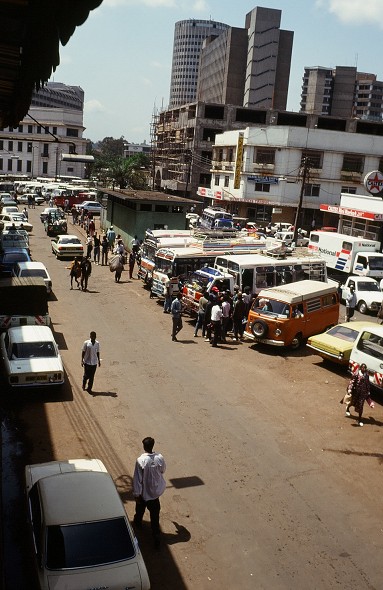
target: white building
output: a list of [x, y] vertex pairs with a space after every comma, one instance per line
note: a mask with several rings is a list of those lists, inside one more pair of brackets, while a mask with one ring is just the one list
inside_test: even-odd
[[306, 161], [306, 176], [303, 189], [302, 214], [299, 225], [310, 226], [315, 219], [316, 228], [323, 224], [324, 212], [320, 209], [321, 204], [339, 205], [341, 193], [352, 194], [368, 194], [363, 185], [364, 176], [373, 170], [383, 169], [383, 137], [364, 133], [323, 129], [285, 125], [270, 125], [263, 127], [248, 127], [242, 130], [228, 131], [216, 135], [213, 151], [212, 168], [213, 175], [210, 190], [202, 187], [198, 191], [198, 195], [206, 197], [216, 204], [220, 204], [241, 216], [258, 221], [285, 221], [294, 222], [302, 187], [302, 171]]
[[83, 121], [83, 112], [79, 110], [46, 107], [40, 108], [30, 108], [28, 115], [19, 124], [17, 128], [5, 128], [0, 131], [0, 175], [21, 175], [32, 178], [41, 177], [47, 177], [54, 178], [66, 176], [85, 177], [85, 163], [77, 161], [63, 161], [63, 154], [68, 154], [74, 151], [80, 156], [86, 153], [86, 140], [82, 138], [84, 130]]

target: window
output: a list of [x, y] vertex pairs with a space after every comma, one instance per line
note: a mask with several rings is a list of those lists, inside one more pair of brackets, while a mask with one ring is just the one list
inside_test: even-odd
[[45, 143], [43, 145], [43, 149], [42, 156], [44, 157], [48, 157], [49, 155], [49, 145]]
[[0, 140], [0, 150], [3, 150], [4, 148], [4, 144], [3, 140]]
[[48, 172], [48, 164], [47, 162], [43, 162], [42, 165], [42, 172], [43, 174], [47, 174]]
[[347, 154], [349, 155], [344, 155], [343, 159], [342, 170], [344, 172], [353, 172], [361, 174], [363, 170], [364, 166], [364, 157], [357, 155], [353, 155]]
[[383, 345], [382, 338], [377, 335], [367, 331], [364, 331], [357, 345], [357, 349], [373, 357], [383, 361]]
[[32, 142], [28, 142], [27, 145], [27, 151], [28, 153], [32, 153], [33, 146]]
[[356, 194], [356, 187], [352, 187], [342, 186], [341, 188], [341, 192], [344, 193], [352, 194]]
[[262, 192], [270, 192], [270, 184], [264, 183], [255, 183], [255, 191]]
[[270, 164], [274, 165], [275, 163], [275, 150], [273, 149], [262, 148], [258, 148], [254, 150], [254, 163], [263, 164]]
[[57, 127], [54, 126], [53, 129], [53, 134], [56, 135], [57, 135]]
[[320, 297], [307, 301], [307, 312], [311, 312], [319, 310], [321, 307], [321, 301]]
[[18, 127], [18, 131], [21, 133], [23, 133], [23, 125], [19, 125]]
[[8, 149], [9, 151], [13, 151], [13, 141], [8, 141]]
[[8, 171], [12, 171], [12, 161], [10, 158], [8, 161]]
[[18, 152], [22, 152], [23, 150], [23, 142], [18, 142]]
[[310, 150], [306, 150], [302, 152], [301, 166], [302, 165], [304, 165], [304, 161], [305, 159], [309, 168], [322, 169], [323, 153], [321, 152], [317, 152]]
[[229, 183], [230, 177], [227, 175], [225, 175], [224, 180], [224, 185], [225, 187], [229, 187]]
[[316, 243], [320, 242], [319, 241], [319, 235], [315, 234], [310, 234], [310, 241]]
[[28, 125], [28, 133], [32, 134], [33, 132], [33, 127], [32, 125]]
[[32, 169], [32, 163], [29, 159], [26, 163], [26, 171], [27, 173], [31, 173]]
[[3, 158], [0, 158], [0, 170], [3, 170]]
[[66, 133], [67, 136], [70, 137], [78, 137], [78, 129], [71, 128], [67, 128]]
[[49, 134], [49, 126], [45, 126], [47, 127], [44, 127], [45, 134]]
[[305, 186], [304, 195], [306, 196], [319, 197], [320, 191], [320, 185], [307, 183]]
[[159, 204], [157, 206], [156, 204], [154, 208], [155, 212], [169, 212], [169, 207], [167, 205], [163, 205]]
[[219, 186], [220, 180], [220, 175], [215, 175], [214, 180], [214, 182], [215, 186]]
[[41, 134], [42, 128], [43, 127], [39, 126], [37, 128], [37, 134]]
[[22, 160], [18, 160], [17, 163], [17, 171], [20, 172], [22, 171]]

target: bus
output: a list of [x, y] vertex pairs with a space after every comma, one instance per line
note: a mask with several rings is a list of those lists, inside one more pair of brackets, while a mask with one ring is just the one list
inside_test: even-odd
[[242, 292], [248, 286], [252, 294], [258, 294], [260, 290], [307, 279], [325, 282], [327, 282], [327, 275], [326, 262], [320, 256], [304, 253], [300, 254], [296, 252], [293, 256], [287, 256], [283, 258], [276, 258], [267, 252], [263, 253], [246, 255], [218, 255], [214, 264], [214, 268], [222, 272], [231, 274], [234, 278], [234, 282]]
[[189, 235], [170, 237], [161, 237], [153, 238], [146, 236], [143, 243], [140, 248], [138, 260], [138, 277], [144, 281], [144, 283], [149, 284], [151, 283], [155, 264], [155, 258], [156, 254], [159, 249], [184, 247], [196, 242], [196, 240], [188, 231]]
[[222, 228], [234, 229], [233, 216], [231, 213], [226, 212], [223, 208], [217, 207], [209, 207], [204, 209], [202, 215], [200, 219], [200, 227], [208, 229], [224, 229]]

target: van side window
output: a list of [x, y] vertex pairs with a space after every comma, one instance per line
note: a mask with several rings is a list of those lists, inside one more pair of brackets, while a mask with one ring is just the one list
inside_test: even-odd
[[318, 298], [312, 299], [308, 301], [307, 302], [307, 312], [313, 312], [319, 310], [321, 307], [321, 300], [319, 296]]
[[375, 334], [365, 331], [362, 335], [358, 343], [357, 348], [361, 351], [371, 356], [380, 360], [383, 360], [383, 338]]
[[351, 251], [352, 249], [352, 243], [345, 241], [342, 244], [342, 250]]
[[310, 241], [315, 243], [319, 242], [319, 236], [320, 235], [312, 234], [310, 236]]
[[360, 264], [364, 267], [362, 268], [366, 268], [368, 267], [367, 258], [364, 256], [358, 255], [356, 260], [357, 264]]
[[322, 301], [322, 303], [323, 307], [335, 305], [337, 303], [337, 299], [335, 294], [333, 293], [334, 294], [330, 294], [323, 296]]

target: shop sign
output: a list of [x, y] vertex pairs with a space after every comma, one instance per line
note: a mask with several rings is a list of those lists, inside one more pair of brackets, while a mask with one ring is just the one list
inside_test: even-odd
[[375, 195], [379, 195], [383, 190], [383, 175], [380, 171], [376, 170], [367, 174], [364, 179], [364, 185], [367, 191], [371, 194]]
[[272, 184], [277, 184], [279, 183], [279, 179], [278, 177], [270, 176], [250, 176], [246, 179], [249, 181], [254, 181], [255, 183]]
[[340, 215], [351, 216], [349, 217], [368, 219], [378, 221], [383, 221], [383, 213], [375, 213], [367, 211], [359, 210], [345, 207], [329, 205], [325, 204], [320, 204], [320, 211], [326, 211], [330, 213], [334, 213]]

